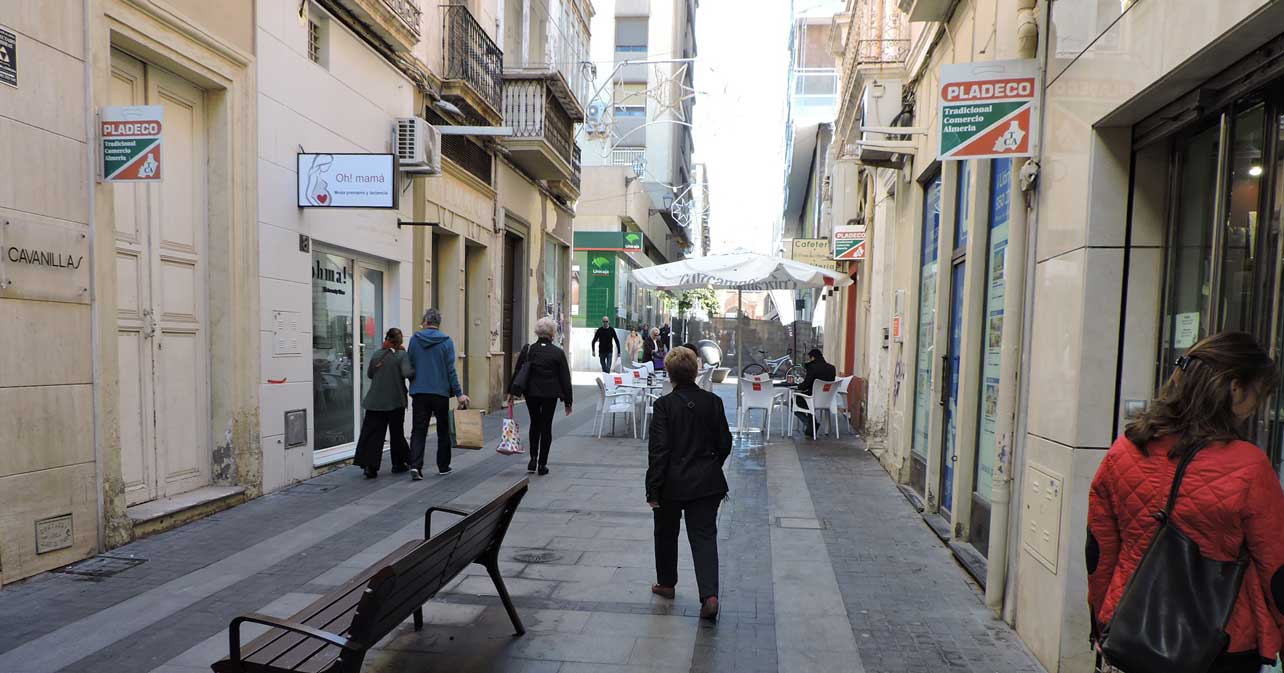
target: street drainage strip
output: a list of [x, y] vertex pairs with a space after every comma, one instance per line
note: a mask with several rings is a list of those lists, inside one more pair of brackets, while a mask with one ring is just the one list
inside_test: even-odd
[[560, 554], [550, 550], [530, 550], [528, 551], [518, 552], [513, 555], [513, 559], [518, 562], [532, 564], [537, 564], [550, 563], [562, 558]]

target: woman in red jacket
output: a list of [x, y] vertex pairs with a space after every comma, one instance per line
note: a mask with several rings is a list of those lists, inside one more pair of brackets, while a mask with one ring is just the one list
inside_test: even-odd
[[1276, 383], [1278, 373], [1273, 362], [1249, 334], [1228, 331], [1201, 340], [1176, 362], [1178, 367], [1148, 409], [1127, 425], [1124, 436], [1115, 441], [1101, 464], [1090, 490], [1086, 555], [1094, 643], [1111, 618], [1129, 580], [1148, 547], [1159, 524], [1154, 515], [1165, 506], [1179, 459], [1188, 451], [1202, 446], [1187, 468], [1171, 520], [1196, 543], [1205, 557], [1232, 562], [1246, 548], [1251, 559], [1226, 630], [1231, 640], [1211, 670], [1218, 673], [1258, 672], [1263, 663], [1273, 663], [1281, 650], [1284, 615], [1284, 497], [1278, 477], [1264, 452], [1246, 439], [1246, 427]]

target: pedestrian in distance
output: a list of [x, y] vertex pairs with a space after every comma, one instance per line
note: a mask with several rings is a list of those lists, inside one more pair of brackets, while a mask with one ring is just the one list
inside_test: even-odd
[[642, 339], [637, 330], [633, 329], [630, 334], [626, 339], [624, 348], [627, 359], [626, 361], [629, 365], [633, 365], [637, 363], [639, 353], [642, 347]]
[[671, 348], [671, 326], [666, 322], [661, 327], [659, 330], [659, 342], [666, 351]]
[[732, 439], [721, 398], [694, 385], [699, 363], [695, 353], [685, 348], [675, 348], [666, 357], [665, 366], [674, 385], [673, 391], [654, 402], [654, 414], [649, 426], [648, 465], [645, 483], [645, 497], [654, 514], [654, 533], [657, 582], [650, 587], [654, 594], [672, 600], [676, 595], [679, 529], [684, 516], [694, 564], [702, 618], [716, 619], [719, 607], [717, 532], [716, 519], [719, 505], [729, 491], [722, 466], [731, 453]]
[[527, 471], [541, 476], [549, 474], [547, 466], [551, 448], [553, 419], [559, 398], [563, 404], [566, 416], [572, 414], [573, 396], [569, 365], [564, 351], [551, 342], [556, 332], [556, 324], [551, 318], [545, 317], [537, 321], [535, 327], [536, 341], [521, 351], [512, 374], [512, 378], [525, 365], [529, 366], [526, 390], [514, 391], [511, 376], [507, 391], [507, 399], [510, 404], [516, 395], [524, 396], [530, 418], [530, 458]]
[[[823, 353], [820, 349], [814, 348], [808, 352], [808, 359], [804, 367], [806, 374], [804, 379], [798, 386], [796, 391], [805, 395], [811, 395], [815, 381], [836, 381], [836, 368], [825, 360]], [[804, 423], [804, 435], [809, 439], [815, 439], [811, 416], [795, 411], [796, 418]], [[795, 404], [804, 409], [809, 409], [806, 400], [798, 399]]]
[[599, 358], [602, 373], [610, 373], [615, 350], [618, 349], [623, 353], [616, 331], [610, 325], [610, 319], [606, 316], [602, 316], [601, 325], [595, 332], [590, 344], [591, 352], [596, 348], [596, 354]]
[[376, 478], [381, 465], [385, 432], [389, 434], [392, 468], [393, 474], [409, 471], [410, 449], [403, 430], [407, 400], [406, 381], [414, 377], [414, 370], [403, 346], [403, 332], [397, 328], [391, 328], [387, 332], [381, 348], [371, 356], [366, 375], [371, 382], [363, 401], [364, 415], [354, 458], [354, 465], [363, 468], [365, 478]]
[[649, 339], [643, 343], [643, 362], [648, 362], [652, 363], [654, 371], [659, 372], [664, 370], [664, 359], [668, 351], [664, 346], [661, 339], [659, 328], [651, 328]]
[[[1279, 381], [1276, 365], [1249, 333], [1227, 331], [1200, 340], [1175, 362], [1176, 369], [1147, 408], [1127, 424], [1124, 434], [1114, 442], [1098, 468], [1088, 497], [1088, 534], [1085, 548], [1092, 641], [1100, 654], [1116, 654], [1114, 665], [1121, 667], [1119, 644], [1138, 630], [1132, 627], [1136, 614], [1171, 633], [1174, 618], [1186, 610], [1209, 622], [1217, 637], [1229, 637], [1206, 653], [1213, 663], [1203, 670], [1219, 673], [1257, 672], [1275, 661], [1281, 650], [1284, 616], [1284, 493], [1268, 455], [1248, 439], [1252, 421]], [[1216, 563], [1223, 571], [1238, 560], [1246, 562], [1237, 590], [1233, 582], [1222, 587], [1227, 611], [1214, 613], [1209, 601], [1194, 597], [1204, 589], [1179, 578], [1184, 591], [1164, 591], [1162, 610], [1155, 613], [1144, 597], [1156, 592], [1128, 589], [1134, 578], [1160, 577], [1181, 571], [1167, 562], [1171, 531], [1163, 532], [1161, 519], [1198, 547], [1196, 562]], [[1131, 644], [1126, 651], [1135, 653], [1141, 649]], [[1163, 566], [1146, 566], [1149, 558]], [[1154, 541], [1158, 555], [1149, 555]]]
[[410, 451], [410, 472], [413, 480], [421, 480], [427, 432], [430, 419], [435, 417], [437, 424], [437, 467], [440, 476], [452, 473], [451, 462], [450, 416], [449, 399], [455, 397], [461, 410], [468, 407], [470, 401], [461, 388], [456, 368], [456, 351], [452, 339], [440, 330], [442, 315], [436, 308], [429, 308], [424, 312], [421, 330], [412, 337], [408, 352], [414, 371], [410, 391], [413, 401], [412, 432]]

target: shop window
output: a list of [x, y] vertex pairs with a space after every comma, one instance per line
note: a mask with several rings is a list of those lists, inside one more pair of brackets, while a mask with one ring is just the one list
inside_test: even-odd
[[1259, 220], [1265, 144], [1264, 131], [1265, 110], [1263, 104], [1259, 103], [1235, 115], [1230, 153], [1227, 215], [1224, 224], [1224, 236], [1219, 328], [1225, 330], [1254, 331], [1254, 299], [1257, 242], [1261, 233]]
[[1162, 380], [1171, 375], [1172, 363], [1200, 338], [1207, 335], [1210, 324], [1213, 226], [1219, 143], [1219, 127], [1215, 125], [1192, 136], [1186, 144], [1178, 148], [1177, 159], [1179, 169], [1173, 226], [1170, 242], [1169, 300], [1165, 316], [1164, 337], [1165, 355]]
[[322, 252], [314, 252], [312, 274], [313, 366], [315, 449], [321, 450], [354, 442], [355, 436], [354, 377], [354, 288], [352, 262], [347, 258]]
[[934, 328], [936, 313], [936, 295], [941, 191], [942, 179], [938, 176], [925, 185], [920, 257], [919, 297], [913, 428], [911, 448], [915, 464], [912, 470], [911, 479], [921, 492], [925, 478], [931, 408], [932, 373], [934, 364]]

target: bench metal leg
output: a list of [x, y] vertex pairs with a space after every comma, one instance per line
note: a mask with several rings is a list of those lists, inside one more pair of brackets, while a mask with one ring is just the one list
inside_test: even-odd
[[490, 562], [485, 566], [489, 574], [495, 585], [498, 595], [510, 618], [515, 628], [515, 635], [519, 636], [524, 635], [525, 629], [521, 620], [510, 597], [499, 571], [498, 562]]
[[414, 625], [414, 629], [418, 631], [422, 630], [423, 626], [423, 615], [422, 606], [415, 609], [413, 615]]

